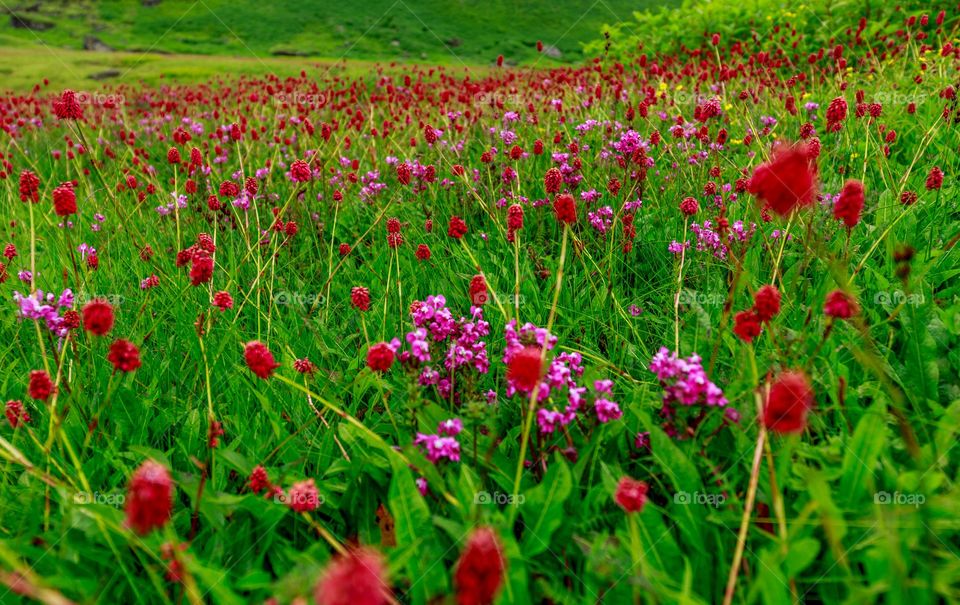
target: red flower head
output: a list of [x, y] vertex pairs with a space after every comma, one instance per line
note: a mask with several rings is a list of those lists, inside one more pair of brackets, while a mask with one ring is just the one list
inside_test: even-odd
[[170, 519], [172, 508], [172, 481], [169, 473], [165, 467], [159, 463], [152, 460], [147, 460], [136, 470], [131, 479], [126, 500], [126, 525], [141, 535], [145, 535], [154, 529], [164, 526]]
[[841, 290], [834, 290], [827, 295], [823, 310], [824, 314], [830, 317], [842, 319], [848, 319], [858, 314], [860, 309], [855, 299]]
[[252, 341], [245, 344], [244, 357], [247, 365], [254, 374], [263, 379], [268, 379], [279, 365], [275, 360], [272, 354], [264, 344], [258, 341]]
[[627, 513], [641, 512], [647, 499], [648, 485], [642, 481], [635, 480], [627, 476], [623, 476], [619, 482], [614, 497], [615, 502]]
[[502, 547], [495, 531], [488, 527], [479, 527], [473, 531], [468, 539], [457, 565], [454, 577], [457, 605], [492, 605], [504, 580], [505, 562]]
[[214, 267], [213, 259], [206, 251], [198, 251], [193, 254], [189, 275], [191, 279], [191, 285], [198, 286], [211, 281]]
[[56, 388], [53, 384], [48, 373], [43, 370], [35, 370], [30, 372], [28, 386], [28, 393], [31, 398], [38, 400], [45, 401], [56, 392]]
[[12, 428], [17, 428], [21, 422], [24, 423], [29, 423], [31, 419], [29, 413], [25, 410], [21, 401], [17, 400], [6, 401], [5, 410], [5, 415]]
[[431, 252], [429, 247], [425, 244], [419, 244], [416, 250], [415, 255], [418, 260], [421, 261], [429, 260], [431, 256]]
[[53, 101], [53, 110], [56, 117], [61, 120], [79, 120], [83, 118], [83, 111], [76, 93], [73, 90], [67, 89], [62, 92], [61, 96]]
[[293, 366], [296, 371], [301, 374], [313, 374], [317, 369], [315, 365], [310, 360], [306, 358], [300, 359], [295, 359]]
[[733, 333], [745, 342], [750, 342], [761, 333], [762, 328], [760, 316], [752, 309], [738, 312], [734, 317], [734, 324]]
[[472, 305], [482, 306], [488, 302], [489, 296], [486, 283], [483, 275], [479, 274], [474, 276], [471, 280], [469, 288], [470, 299]]
[[84, 306], [82, 310], [83, 322], [84, 328], [89, 332], [98, 336], [103, 336], [110, 332], [114, 325], [114, 312], [113, 308], [106, 300], [100, 299], [95, 299]]
[[348, 255], [351, 251], [351, 249], [350, 245], [346, 243], [343, 243], [339, 245], [339, 252], [340, 256], [344, 256]]
[[371, 300], [369, 290], [364, 287], [357, 286], [352, 288], [350, 297], [352, 306], [358, 310], [364, 312], [369, 310]]
[[222, 311], [225, 311], [233, 308], [234, 304], [231, 294], [225, 291], [218, 291], [213, 296], [213, 305], [217, 307]]
[[543, 376], [543, 362], [541, 349], [536, 346], [527, 346], [514, 352], [507, 364], [507, 378], [509, 383], [521, 392], [531, 392]]
[[381, 555], [375, 550], [368, 548], [358, 548], [350, 550], [346, 555], [338, 556], [328, 565], [314, 591], [314, 598], [317, 605], [385, 605], [391, 601], [391, 593], [387, 580], [387, 568]]
[[841, 130], [843, 122], [847, 116], [847, 101], [842, 97], [837, 97], [831, 101], [828, 107], [826, 115], [827, 119], [827, 128], [828, 132], [837, 132]]
[[412, 175], [412, 169], [410, 165], [406, 163], [398, 163], [396, 166], [396, 174], [399, 182], [404, 185], [409, 185]]
[[384, 372], [388, 371], [394, 362], [395, 356], [394, 351], [386, 341], [370, 346], [367, 355], [367, 366], [372, 370], [378, 372]]
[[816, 166], [805, 145], [797, 145], [788, 147], [780, 147], [774, 150], [770, 161], [757, 167], [748, 185], [748, 190], [769, 207], [782, 216], [786, 216], [796, 209], [807, 206], [813, 203], [817, 189]]
[[836, 219], [843, 221], [847, 228], [851, 228], [857, 225], [860, 220], [860, 216], [864, 205], [864, 186], [860, 181], [852, 180], [848, 180], [841, 191], [833, 209], [833, 214]]
[[297, 159], [290, 165], [290, 177], [294, 182], [298, 182], [300, 183], [309, 181], [312, 175], [311, 170], [307, 162], [301, 159]]
[[757, 317], [762, 321], [768, 321], [778, 314], [780, 310], [781, 300], [781, 295], [775, 286], [771, 285], [766, 285], [758, 289], [754, 296], [754, 305], [753, 309]]
[[776, 381], [771, 386], [764, 406], [763, 419], [764, 426], [769, 430], [779, 433], [798, 433], [803, 431], [807, 423], [807, 416], [814, 404], [813, 393], [807, 378], [803, 373], [796, 371], [785, 371], [779, 375]]
[[250, 488], [254, 493], [258, 494], [262, 491], [270, 486], [268, 475], [265, 469], [262, 465], [258, 465], [252, 471], [248, 479], [248, 484]]
[[137, 347], [129, 341], [123, 339], [119, 339], [111, 344], [107, 358], [116, 370], [123, 372], [131, 372], [141, 367], [141, 363], [139, 351]]
[[563, 180], [562, 174], [558, 168], [552, 167], [545, 173], [544, 180], [545, 189], [548, 194], [552, 194], [559, 193]]
[[927, 190], [939, 190], [942, 185], [944, 177], [944, 173], [939, 167], [935, 166], [931, 170], [927, 177], [925, 186]]
[[21, 201], [35, 203], [39, 203], [39, 186], [40, 182], [38, 176], [30, 170], [24, 170], [20, 173], [19, 180], [19, 192]]
[[286, 498], [286, 502], [291, 509], [296, 512], [310, 512], [320, 507], [320, 500], [318, 492], [313, 479], [309, 479], [304, 481], [296, 483], [290, 488]]
[[169, 164], [180, 164], [182, 160], [179, 150], [174, 147], [170, 147], [167, 153], [167, 159]]
[[558, 222], [569, 224], [575, 223], [577, 219], [575, 202], [573, 196], [569, 194], [562, 194], [555, 197], [553, 208], [555, 216]]
[[692, 197], [688, 197], [683, 199], [680, 203], [680, 209], [683, 214], [687, 216], [692, 216], [696, 214], [699, 209], [698, 203], [696, 199]]
[[76, 214], [77, 210], [76, 195], [71, 182], [65, 182], [56, 187], [53, 191], [53, 197], [54, 207], [56, 215], [61, 217]]
[[450, 220], [448, 228], [448, 235], [453, 238], [460, 239], [467, 233], [468, 229], [466, 223], [458, 216], [453, 216]]
[[508, 209], [507, 225], [509, 231], [516, 231], [523, 228], [524, 216], [524, 211], [522, 206], [518, 204], [512, 204]]

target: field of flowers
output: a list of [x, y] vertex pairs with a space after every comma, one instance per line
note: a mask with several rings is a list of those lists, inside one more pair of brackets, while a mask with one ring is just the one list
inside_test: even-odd
[[954, 449], [960, 429], [960, 113], [960, 6], [929, 2], [926, 10], [889, 9], [875, 20], [851, 10], [843, 29], [821, 44], [778, 15], [742, 36], [709, 32], [670, 52], [607, 41], [595, 60], [564, 68], [494, 66], [477, 72], [391, 63], [359, 76], [312, 68], [295, 78], [221, 76], [205, 84], [118, 85], [93, 91], [54, 90], [45, 84], [0, 98], [3, 262], [0, 266], [0, 355], [5, 416], [0, 433], [0, 603], [555, 604], [608, 603], [960, 603], [960, 453]]

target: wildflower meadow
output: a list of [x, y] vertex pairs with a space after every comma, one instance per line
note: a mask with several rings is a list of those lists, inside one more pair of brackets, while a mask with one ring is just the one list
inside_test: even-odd
[[58, 85], [55, 74], [36, 73], [32, 86], [0, 93], [0, 206], [2, 213], [0, 280], [0, 603], [424, 605], [885, 603], [917, 605], [960, 602], [960, 254], [960, 6], [951, 2], [684, 2], [637, 13], [585, 35], [582, 58], [556, 60], [553, 40], [504, 41], [504, 51], [468, 65], [395, 60], [317, 63], [286, 56], [287, 74], [220, 71], [192, 78]]

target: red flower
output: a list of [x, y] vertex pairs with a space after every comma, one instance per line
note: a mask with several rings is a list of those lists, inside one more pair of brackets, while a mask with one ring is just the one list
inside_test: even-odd
[[927, 190], [939, 190], [942, 185], [944, 177], [944, 173], [939, 167], [935, 166], [931, 170], [926, 179], [926, 183], [925, 185]]
[[352, 306], [360, 311], [364, 312], [369, 310], [371, 300], [369, 290], [364, 287], [357, 286], [352, 288], [350, 297]]
[[543, 362], [541, 349], [536, 346], [526, 346], [513, 354], [508, 362], [507, 379], [512, 386], [522, 392], [531, 392], [543, 376]]
[[477, 274], [471, 280], [469, 290], [470, 299], [472, 305], [482, 306], [488, 302], [488, 294], [487, 285], [483, 276], [484, 275]]
[[687, 197], [680, 202], [680, 209], [683, 214], [687, 216], [692, 216], [696, 214], [699, 209], [698, 203], [696, 199], [692, 197]]
[[197, 251], [192, 258], [191, 268], [189, 274], [191, 279], [191, 283], [194, 287], [211, 281], [214, 267], [214, 262], [211, 256], [206, 251]]
[[106, 300], [100, 299], [95, 299], [83, 307], [82, 311], [84, 328], [89, 332], [98, 336], [103, 336], [110, 332], [114, 324], [114, 312], [113, 308]]
[[170, 519], [172, 508], [172, 481], [169, 473], [165, 467], [159, 463], [152, 460], [146, 460], [137, 470], [131, 478], [126, 501], [126, 525], [142, 536], [154, 529], [164, 526]]
[[351, 248], [349, 244], [345, 243], [341, 243], [339, 247], [339, 253], [341, 256], [345, 256], [349, 254], [351, 252]]
[[370, 347], [367, 354], [367, 366], [372, 370], [378, 372], [387, 372], [394, 362], [395, 356], [394, 351], [387, 342], [381, 342]]
[[396, 167], [396, 174], [398, 179], [401, 184], [405, 185], [409, 185], [412, 175], [412, 169], [410, 165], [406, 163], [399, 163]]
[[248, 484], [251, 490], [256, 494], [258, 494], [262, 491], [270, 486], [269, 478], [265, 469], [262, 465], [258, 465], [252, 471], [248, 479]]
[[806, 147], [802, 145], [788, 147], [780, 147], [774, 151], [770, 161], [757, 167], [748, 185], [748, 190], [755, 196], [780, 215], [786, 216], [796, 209], [813, 204], [817, 186], [815, 164]]
[[124, 372], [130, 372], [141, 367], [141, 362], [138, 348], [129, 341], [122, 339], [117, 339], [110, 347], [107, 359], [113, 365], [115, 369]]
[[768, 321], [778, 314], [780, 310], [781, 300], [781, 295], [775, 286], [771, 285], [766, 285], [757, 290], [754, 296], [754, 305], [753, 309], [757, 317], [762, 321]]
[[181, 164], [181, 156], [179, 150], [174, 147], [170, 147], [167, 153], [167, 157], [168, 163], [173, 164]]
[[25, 410], [21, 401], [17, 400], [11, 400], [6, 402], [5, 409], [5, 415], [12, 428], [17, 428], [21, 422], [25, 423], [29, 423], [31, 419], [29, 413]]
[[831, 101], [828, 107], [826, 115], [827, 119], [827, 128], [828, 132], [838, 132], [842, 127], [842, 122], [847, 116], [847, 101], [842, 97], [837, 97]]
[[851, 228], [857, 225], [860, 220], [860, 215], [864, 206], [864, 187], [861, 182], [854, 180], [848, 180], [841, 191], [833, 209], [833, 214], [835, 219], [842, 220], [847, 227]]
[[429, 260], [431, 256], [431, 252], [429, 247], [425, 244], [419, 244], [416, 250], [415, 255], [418, 260], [421, 261]]
[[553, 208], [556, 219], [561, 223], [570, 224], [575, 223], [577, 219], [575, 202], [573, 196], [569, 194], [561, 194], [556, 197], [553, 204]]
[[309, 181], [312, 175], [311, 170], [307, 162], [301, 159], [297, 159], [290, 165], [290, 176], [292, 181], [301, 183]]
[[524, 212], [523, 207], [518, 204], [512, 204], [508, 209], [507, 227], [511, 231], [516, 231], [523, 228]]
[[457, 605], [492, 605], [504, 579], [505, 562], [501, 545], [495, 531], [487, 526], [475, 529], [468, 539], [457, 565], [454, 577]]
[[286, 498], [288, 506], [295, 512], [310, 512], [317, 509], [320, 505], [320, 500], [318, 492], [313, 479], [309, 479], [305, 481], [296, 483], [290, 488]]
[[641, 512], [647, 499], [648, 485], [642, 481], [635, 480], [627, 476], [623, 476], [619, 482], [614, 497], [615, 502], [627, 513]]
[[771, 386], [764, 405], [763, 420], [764, 426], [768, 429], [778, 433], [798, 433], [803, 431], [807, 423], [807, 416], [814, 404], [813, 393], [807, 378], [803, 373], [796, 371], [784, 371], [777, 379], [775, 383]]
[[823, 310], [824, 314], [830, 317], [842, 319], [848, 319], [859, 313], [859, 306], [854, 298], [841, 290], [834, 290], [827, 295]]
[[545, 173], [544, 180], [545, 189], [548, 194], [552, 194], [559, 193], [563, 179], [562, 174], [558, 168], [552, 167]]
[[448, 236], [458, 239], [462, 238], [467, 233], [468, 229], [466, 223], [458, 216], [453, 216], [450, 220], [448, 228]]
[[83, 111], [76, 94], [73, 90], [67, 89], [62, 92], [61, 96], [53, 101], [53, 112], [58, 119], [79, 120], [83, 118]]
[[272, 354], [264, 344], [258, 341], [251, 341], [246, 344], [244, 350], [244, 357], [247, 365], [254, 374], [262, 379], [268, 379], [279, 365], [275, 360]]
[[293, 364], [295, 371], [301, 374], [311, 374], [316, 371], [316, 367], [307, 357], [302, 359], [296, 359]]
[[53, 199], [55, 212], [57, 216], [68, 216], [77, 213], [76, 195], [71, 182], [65, 182], [56, 187], [53, 191]]
[[734, 325], [733, 332], [741, 339], [746, 342], [750, 342], [762, 332], [761, 317], [752, 309], [738, 312], [734, 318]]
[[338, 556], [328, 565], [314, 591], [316, 605], [385, 605], [391, 601], [391, 593], [387, 580], [387, 569], [382, 556], [375, 550], [368, 548], [357, 548], [349, 551], [346, 555]]
[[56, 392], [56, 388], [53, 384], [48, 373], [43, 370], [35, 370], [30, 372], [28, 386], [28, 393], [31, 398], [38, 400], [45, 401]]
[[24, 170], [20, 173], [19, 180], [19, 192], [21, 201], [35, 203], [39, 203], [39, 187], [40, 181], [36, 174], [29, 170]]
[[225, 311], [233, 308], [234, 302], [230, 293], [223, 291], [218, 291], [213, 296], [213, 305], [217, 307], [222, 311]]

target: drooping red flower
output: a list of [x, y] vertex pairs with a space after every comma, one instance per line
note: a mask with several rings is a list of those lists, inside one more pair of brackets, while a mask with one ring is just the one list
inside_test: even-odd
[[467, 226], [463, 219], [458, 216], [452, 216], [449, 222], [448, 229], [448, 236], [458, 239], [462, 238], [468, 231]]
[[290, 488], [286, 496], [287, 505], [295, 512], [310, 512], [319, 508], [320, 504], [319, 494], [313, 479], [309, 479], [304, 481], [296, 483]]
[[393, 364], [395, 359], [395, 353], [388, 343], [384, 342], [379, 343], [369, 347], [367, 355], [367, 366], [372, 370], [376, 372], [387, 372]]
[[753, 309], [738, 312], [734, 317], [734, 323], [733, 332], [742, 340], [749, 343], [761, 333], [762, 329], [761, 318]]
[[807, 378], [801, 371], [786, 371], [780, 374], [769, 390], [764, 407], [763, 418], [764, 425], [767, 429], [779, 433], [798, 433], [803, 431], [807, 424], [807, 416], [814, 404], [814, 398], [812, 389]]
[[291, 163], [290, 170], [290, 177], [292, 181], [300, 183], [306, 182], [311, 179], [312, 173], [308, 163], [300, 158]]
[[132, 343], [124, 339], [119, 339], [111, 344], [107, 358], [116, 370], [123, 372], [131, 372], [141, 367], [141, 362], [138, 348]]
[[939, 190], [942, 186], [944, 175], [943, 171], [937, 166], [934, 166], [927, 176], [925, 185], [927, 190]]
[[781, 146], [775, 149], [769, 161], [757, 167], [748, 185], [748, 191], [766, 204], [770, 208], [782, 216], [786, 216], [796, 209], [808, 206], [813, 203], [817, 189], [816, 164], [810, 156], [806, 145], [801, 144], [793, 146]]
[[266, 345], [258, 341], [247, 342], [244, 348], [244, 358], [249, 369], [257, 376], [262, 379], [268, 379], [279, 365], [276, 361]]
[[858, 224], [862, 210], [864, 206], [864, 186], [860, 181], [854, 180], [848, 180], [841, 191], [833, 209], [833, 214], [835, 219], [843, 221], [847, 228], [852, 228]]
[[131, 479], [126, 499], [126, 525], [141, 535], [145, 535], [154, 529], [162, 527], [170, 520], [173, 502], [172, 498], [173, 490], [171, 475], [164, 466], [154, 460], [147, 460], [136, 470]]
[[516, 231], [523, 228], [524, 216], [524, 211], [522, 206], [518, 204], [512, 204], [508, 209], [507, 227], [511, 231]]
[[628, 476], [623, 476], [618, 483], [614, 498], [615, 502], [627, 513], [641, 512], [647, 500], [648, 486], [645, 482], [636, 480]]
[[76, 196], [72, 182], [64, 182], [57, 186], [53, 191], [53, 196], [54, 208], [56, 215], [62, 217], [76, 214], [77, 210]]
[[834, 290], [827, 295], [824, 306], [823, 313], [829, 317], [840, 319], [848, 319], [859, 313], [859, 306], [854, 298], [842, 290]]
[[351, 289], [351, 303], [353, 307], [360, 311], [365, 312], [369, 310], [371, 301], [369, 291], [366, 287], [356, 286]]
[[347, 554], [335, 558], [327, 567], [314, 590], [315, 605], [385, 605], [391, 601], [391, 592], [387, 579], [387, 567], [381, 554], [370, 548], [363, 547], [350, 550]]
[[504, 581], [505, 561], [501, 544], [496, 533], [491, 527], [479, 527], [473, 531], [468, 539], [457, 565], [454, 577], [457, 605], [492, 605]]
[[11, 400], [6, 402], [5, 407], [5, 415], [12, 428], [16, 428], [22, 423], [29, 423], [31, 419], [30, 415], [24, 408], [22, 401], [16, 400]]
[[45, 401], [56, 392], [56, 388], [53, 384], [49, 375], [45, 370], [34, 370], [29, 373], [28, 388], [28, 393], [31, 398], [38, 400]]
[[104, 299], [96, 299], [84, 305], [82, 312], [84, 329], [97, 336], [103, 336], [110, 332], [114, 325], [115, 318], [113, 306]]
[[778, 314], [780, 310], [781, 300], [781, 295], [775, 286], [771, 285], [765, 285], [758, 289], [754, 296], [754, 305], [753, 309], [758, 318], [762, 321], [768, 321]]
[[544, 177], [544, 183], [545, 189], [548, 194], [554, 194], [559, 193], [563, 180], [562, 174], [557, 167], [551, 167], [546, 173]]
[[486, 282], [482, 274], [476, 274], [471, 280], [469, 288], [469, 292], [471, 303], [472, 305], [481, 306], [485, 305], [488, 301], [489, 296]]
[[569, 194], [562, 194], [555, 197], [553, 208], [556, 219], [559, 223], [570, 224], [575, 223], [577, 219], [575, 202], [573, 196]]
[[21, 201], [35, 203], [39, 203], [39, 187], [40, 181], [38, 176], [30, 170], [24, 170], [20, 172], [19, 181], [19, 192]]
[[516, 389], [522, 392], [531, 392], [542, 378], [543, 372], [542, 350], [536, 346], [527, 346], [513, 353], [507, 364], [507, 379]]
[[61, 93], [60, 97], [53, 101], [53, 111], [56, 117], [61, 120], [79, 120], [83, 118], [83, 111], [76, 92], [67, 88]]

